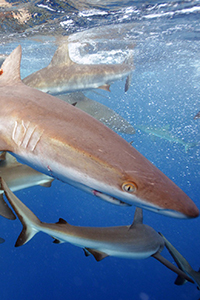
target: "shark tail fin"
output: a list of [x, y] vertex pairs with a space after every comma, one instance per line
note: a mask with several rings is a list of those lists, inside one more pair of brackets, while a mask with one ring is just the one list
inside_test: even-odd
[[1, 69], [0, 76], [0, 86], [8, 85], [13, 83], [21, 82], [20, 71], [20, 67], [22, 50], [20, 44], [17, 48], [12, 51], [12, 52], [6, 59], [2, 65], [0, 71]]
[[12, 192], [8, 187], [4, 180], [0, 176], [0, 181], [1, 187], [4, 191], [7, 198], [10, 204], [17, 215], [23, 226], [23, 227], [22, 231], [17, 240], [15, 246], [17, 247], [23, 245], [29, 241], [36, 233], [40, 231], [39, 227], [41, 223], [39, 219], [33, 214], [29, 208], [24, 205]]
[[197, 143], [187, 143], [185, 146], [185, 153], [189, 153], [188, 152], [189, 149], [194, 147], [198, 145]]

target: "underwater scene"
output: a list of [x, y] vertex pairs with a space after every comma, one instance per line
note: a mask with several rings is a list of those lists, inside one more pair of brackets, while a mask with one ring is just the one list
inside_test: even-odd
[[1, 300], [43, 299], [132, 300], [167, 300], [171, 299], [200, 300], [200, 220], [199, 216], [200, 200], [200, 1], [134, 1], [122, 0], [28, 1], [0, 0], [0, 206], [0, 222]]

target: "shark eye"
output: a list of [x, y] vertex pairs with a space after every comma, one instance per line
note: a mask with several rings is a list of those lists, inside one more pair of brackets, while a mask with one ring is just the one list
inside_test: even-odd
[[126, 182], [122, 184], [122, 190], [129, 193], [133, 193], [136, 192], [137, 188], [137, 185], [135, 183], [131, 182]]

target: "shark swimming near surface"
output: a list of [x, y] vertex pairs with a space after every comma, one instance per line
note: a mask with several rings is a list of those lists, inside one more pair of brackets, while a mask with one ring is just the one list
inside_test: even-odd
[[130, 134], [135, 134], [135, 130], [131, 124], [110, 108], [94, 100], [92, 100], [87, 97], [81, 92], [72, 92], [74, 93], [63, 95], [65, 94], [57, 96], [59, 98], [69, 103], [74, 105], [78, 108], [84, 111], [92, 116], [113, 130], [123, 133]]
[[8, 187], [3, 178], [0, 178], [0, 187], [5, 193], [7, 199], [17, 215], [23, 226], [22, 231], [17, 240], [15, 246], [17, 247], [26, 244], [34, 235], [40, 231], [54, 237], [54, 243], [59, 243], [68, 242], [76, 246], [83, 248], [86, 256], [92, 254], [97, 261], [99, 261], [108, 256], [112, 256], [124, 258], [137, 259], [144, 259], [152, 256], [180, 276], [184, 280], [188, 280], [193, 283], [193, 282], [188, 275], [161, 256], [160, 253], [163, 249], [165, 244], [163, 238], [150, 226], [143, 224], [143, 212], [141, 208], [136, 208], [133, 223], [127, 226], [105, 227], [84, 227], [71, 225], [64, 220], [60, 218], [57, 223], [47, 223], [41, 222], [31, 210], [16, 197]]
[[191, 199], [173, 182], [126, 141], [116, 133], [94, 118], [70, 104], [38, 90], [27, 86], [22, 82], [20, 76], [21, 46], [18, 46], [3, 63], [0, 78], [1, 107], [0, 114], [0, 151], [8, 151], [17, 158], [19, 162], [27, 164], [36, 170], [86, 191], [98, 197], [116, 204], [126, 203], [148, 209], [158, 213], [179, 218], [191, 218], [199, 216], [199, 210]]
[[[27, 188], [32, 186], [39, 185], [47, 187], [51, 186], [51, 184], [54, 179], [51, 177], [41, 173], [24, 164], [19, 163], [11, 154], [7, 153], [1, 153], [0, 158], [0, 174], [6, 181], [9, 187], [12, 191], [16, 191]], [[15, 216], [7, 205], [3, 199], [3, 191], [0, 190], [0, 215], [1, 215], [9, 219], [15, 219]]]
[[[200, 269], [199, 271], [195, 271], [190, 265], [187, 261], [178, 251], [164, 236], [164, 235], [160, 233], [165, 242], [165, 245], [171, 255], [179, 268], [180, 269], [190, 277], [192, 278], [192, 279], [196, 284], [198, 289], [200, 289]], [[186, 283], [188, 281], [182, 277], [178, 276], [175, 282], [176, 285], [182, 285]]]
[[39, 89], [41, 91], [54, 95], [75, 91], [92, 89], [99, 88], [109, 91], [110, 85], [113, 81], [122, 79], [126, 77], [125, 92], [129, 89], [130, 84], [131, 80], [131, 75], [134, 69], [132, 59], [132, 55], [120, 64], [78, 64], [73, 62], [70, 58], [68, 48], [68, 43], [63, 43], [56, 51], [49, 65], [42, 69], [31, 74], [22, 80], [27, 85], [31, 87]]
[[144, 132], [156, 137], [161, 138], [173, 143], [177, 143], [184, 146], [185, 152], [187, 153], [189, 149], [194, 147], [198, 144], [196, 143], [189, 143], [177, 137], [172, 133], [170, 132], [168, 128], [162, 128], [154, 126], [155, 127], [151, 126], [137, 125], [136, 128]]

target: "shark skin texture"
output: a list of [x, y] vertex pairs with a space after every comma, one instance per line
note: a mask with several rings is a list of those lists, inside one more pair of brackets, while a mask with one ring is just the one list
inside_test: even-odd
[[182, 190], [124, 139], [100, 122], [74, 106], [52, 96], [27, 86], [22, 82], [20, 76], [21, 46], [18, 46], [8, 57], [1, 67], [3, 71], [0, 77], [1, 108], [0, 113], [0, 151], [8, 151], [12, 154], [21, 162], [27, 164], [38, 171], [72, 185], [113, 203], [134, 205], [151, 210], [158, 213], [179, 218], [193, 218], [199, 216], [199, 211], [194, 203]]
[[143, 212], [141, 208], [136, 208], [133, 222], [131, 225], [110, 227], [84, 227], [71, 225], [64, 220], [60, 218], [57, 223], [47, 223], [41, 222], [31, 210], [17, 198], [9, 188], [3, 178], [0, 177], [0, 187], [4, 192], [7, 199], [23, 225], [23, 229], [16, 242], [15, 246], [18, 247], [23, 245], [29, 241], [36, 233], [41, 232], [48, 234], [54, 238], [54, 243], [60, 244], [58, 243], [68, 242], [84, 249], [86, 257], [92, 254], [97, 261], [100, 261], [106, 257], [111, 256], [133, 259], [144, 259], [152, 256], [174, 272], [183, 280], [188, 280], [194, 284], [193, 280], [186, 274], [163, 257], [160, 254], [164, 247], [165, 243], [163, 238], [150, 226], [143, 224]]

